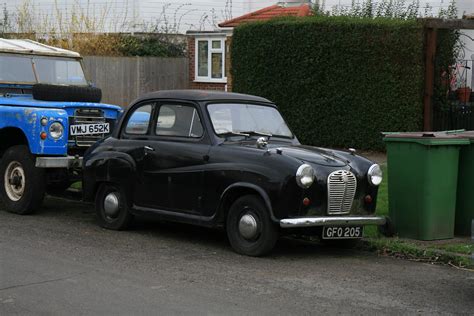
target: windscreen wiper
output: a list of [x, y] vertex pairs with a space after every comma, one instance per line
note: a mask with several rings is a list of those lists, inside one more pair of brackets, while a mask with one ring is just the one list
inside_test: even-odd
[[240, 131], [239, 133], [255, 136], [261, 136], [272, 137], [273, 135], [269, 133], [260, 132], [256, 131]]
[[216, 134], [219, 136], [222, 136], [226, 138], [233, 136], [237, 136], [250, 137], [250, 134], [238, 132], [230, 131], [224, 131], [226, 132]]

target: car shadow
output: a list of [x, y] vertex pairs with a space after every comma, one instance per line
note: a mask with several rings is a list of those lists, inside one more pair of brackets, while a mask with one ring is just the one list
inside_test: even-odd
[[[213, 248], [217, 251], [223, 251], [233, 253], [230, 243], [228, 241], [226, 233], [222, 228], [218, 229], [214, 229], [186, 224], [164, 221], [140, 217], [136, 217], [130, 229], [136, 233], [151, 236], [162, 239], [163, 238], [168, 239], [185, 244], [191, 243], [196, 246], [205, 248], [209, 250]], [[273, 259], [290, 257], [297, 258], [322, 256], [335, 257], [333, 256], [342, 257], [346, 256], [349, 257], [361, 252], [355, 249], [337, 247], [325, 245], [317, 241], [312, 241], [292, 236], [282, 236], [278, 241], [275, 247], [270, 254], [264, 257]]]
[[[134, 234], [150, 239], [168, 241], [174, 245], [179, 244], [183, 247], [210, 252], [223, 252], [238, 255], [233, 252], [224, 229], [214, 229], [186, 224], [160, 220], [148, 217], [136, 216], [132, 224], [127, 233]], [[355, 252], [361, 254], [358, 250], [333, 247], [321, 244], [320, 242], [311, 240], [298, 238], [294, 236], [283, 236], [278, 241], [275, 247], [271, 253], [264, 258], [281, 258], [328, 257], [339, 256], [337, 257], [353, 256]], [[91, 204], [50, 197], [45, 200], [45, 204], [41, 211], [34, 216], [50, 217], [59, 220], [64, 219], [68, 221], [75, 220], [79, 221], [87, 225], [97, 225], [95, 217], [94, 206]]]

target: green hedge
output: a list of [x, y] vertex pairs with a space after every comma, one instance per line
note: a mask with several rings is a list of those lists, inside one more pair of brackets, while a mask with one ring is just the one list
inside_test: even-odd
[[423, 27], [415, 21], [404, 21], [384, 19], [369, 19], [338, 17], [310, 17], [267, 21], [242, 25], [235, 29], [231, 46], [233, 86], [234, 91], [264, 96], [275, 102], [302, 143], [311, 145], [380, 150], [384, 148], [380, 131], [405, 131], [420, 130], [422, 126], [424, 62], [423, 57]]

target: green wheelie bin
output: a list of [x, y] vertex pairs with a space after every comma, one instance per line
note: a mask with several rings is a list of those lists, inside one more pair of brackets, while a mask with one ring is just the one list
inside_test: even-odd
[[457, 199], [455, 218], [455, 235], [464, 236], [471, 236], [471, 226], [474, 219], [474, 131], [468, 131], [457, 134], [458, 137], [469, 139], [471, 145], [462, 147], [460, 152]]
[[469, 144], [469, 140], [452, 135], [433, 133], [401, 133], [399, 134], [389, 134], [384, 137], [387, 149], [389, 208], [389, 217], [394, 230], [399, 237], [426, 240], [448, 239], [454, 237], [454, 229], [458, 173], [459, 154], [462, 146]]

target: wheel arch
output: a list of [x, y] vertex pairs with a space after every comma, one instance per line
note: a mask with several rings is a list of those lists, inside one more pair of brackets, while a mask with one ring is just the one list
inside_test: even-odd
[[22, 129], [15, 127], [4, 127], [0, 129], [0, 139], [2, 140], [0, 143], [0, 157], [2, 157], [5, 151], [9, 148], [16, 145], [26, 145], [31, 152], [29, 144], [28, 139]]
[[276, 223], [280, 221], [275, 217], [272, 206], [271, 201], [268, 195], [263, 188], [251, 183], [242, 182], [238, 182], [233, 184], [226, 188], [222, 194], [219, 202], [218, 211], [218, 217], [220, 221], [225, 221], [225, 219], [232, 203], [236, 201], [239, 197], [250, 194], [259, 196], [263, 201], [269, 212], [271, 220]]
[[83, 183], [83, 193], [85, 201], [94, 201], [98, 190], [101, 184], [106, 183], [114, 184], [122, 186], [127, 194], [130, 194], [134, 187], [134, 181], [130, 178], [136, 176], [137, 168], [135, 161], [127, 153], [105, 151], [107, 152], [101, 152], [88, 159], [84, 162]]

